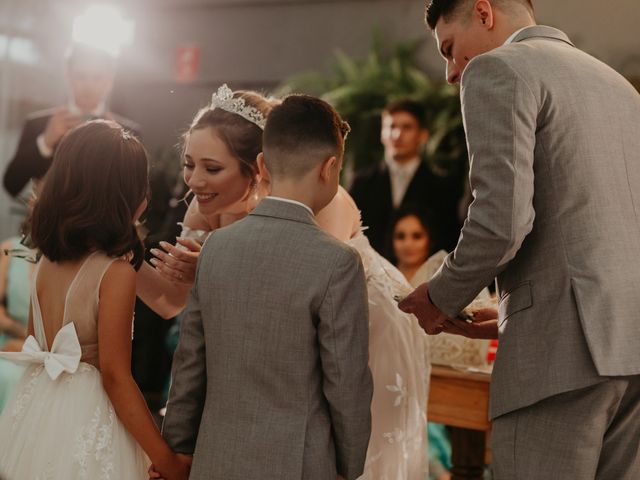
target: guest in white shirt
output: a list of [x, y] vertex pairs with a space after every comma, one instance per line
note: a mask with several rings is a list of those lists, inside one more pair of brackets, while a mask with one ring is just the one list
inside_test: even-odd
[[415, 206], [427, 211], [432, 218], [435, 247], [450, 250], [455, 247], [460, 227], [456, 212], [457, 204], [462, 192], [462, 182], [457, 178], [442, 177], [433, 172], [422, 155], [430, 134], [423, 105], [413, 100], [403, 99], [389, 104], [383, 112], [381, 122], [381, 142], [384, 147], [384, 161], [370, 169], [357, 175], [350, 190], [351, 194], [362, 212], [363, 223], [367, 228], [365, 232], [374, 248], [389, 259], [393, 259], [392, 251], [388, 247], [389, 243], [391, 219], [395, 211], [401, 207]]

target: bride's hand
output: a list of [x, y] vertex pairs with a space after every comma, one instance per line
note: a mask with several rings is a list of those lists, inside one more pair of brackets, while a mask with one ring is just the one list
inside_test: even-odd
[[181, 284], [192, 285], [195, 280], [197, 261], [201, 249], [201, 245], [196, 240], [187, 238], [177, 238], [177, 242], [184, 248], [163, 241], [159, 243], [164, 252], [159, 249], [151, 249], [151, 254], [157, 257], [150, 260], [151, 263], [162, 276], [172, 282]]

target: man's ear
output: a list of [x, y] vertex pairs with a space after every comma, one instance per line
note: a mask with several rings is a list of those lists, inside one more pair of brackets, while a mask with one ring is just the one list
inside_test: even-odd
[[494, 27], [495, 18], [494, 17], [494, 11], [493, 6], [489, 0], [477, 0], [474, 6], [473, 13], [474, 17], [478, 19], [486, 29], [491, 29]]
[[420, 138], [420, 143], [423, 145], [425, 145], [428, 141], [430, 137], [430, 132], [427, 128], [423, 128], [421, 129]]
[[334, 168], [336, 168], [338, 162], [337, 157], [333, 156], [324, 160], [321, 165], [320, 173], [320, 177], [323, 182], [327, 183], [331, 180], [332, 176], [332, 172]]
[[259, 175], [261, 177], [261, 181], [266, 182], [270, 184], [271, 182], [271, 177], [269, 172], [265, 161], [263, 152], [260, 152], [256, 157]]

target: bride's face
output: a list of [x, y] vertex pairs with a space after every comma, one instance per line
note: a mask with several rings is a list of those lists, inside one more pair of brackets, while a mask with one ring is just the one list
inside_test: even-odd
[[251, 180], [242, 174], [239, 161], [229, 150], [226, 144], [217, 134], [213, 127], [191, 131], [187, 136], [183, 161], [183, 169], [184, 181], [193, 192], [200, 212], [205, 216], [226, 213], [233, 213], [244, 208], [250, 190]]

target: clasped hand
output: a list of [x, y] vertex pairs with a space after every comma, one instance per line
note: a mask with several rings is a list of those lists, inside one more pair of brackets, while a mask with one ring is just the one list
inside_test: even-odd
[[434, 335], [444, 332], [463, 336], [468, 338], [483, 339], [491, 339], [498, 338], [498, 312], [492, 308], [485, 308], [474, 311], [470, 322], [457, 317], [450, 317], [440, 310], [429, 298], [427, 283], [421, 285], [413, 292], [399, 303], [399, 308], [406, 313], [413, 314], [418, 318], [418, 322], [427, 334]]
[[149, 479], [160, 480], [188, 480], [193, 458], [191, 455], [179, 454], [173, 454], [171, 460], [161, 465], [156, 465], [152, 464], [148, 469]]

